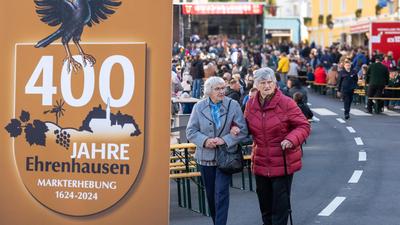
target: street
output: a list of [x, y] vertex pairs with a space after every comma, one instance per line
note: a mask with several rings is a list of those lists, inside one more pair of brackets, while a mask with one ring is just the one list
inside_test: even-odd
[[[343, 120], [343, 103], [329, 96], [320, 95], [308, 90], [310, 106], [319, 121], [312, 123], [312, 133], [304, 146], [303, 167], [301, 171], [295, 174], [292, 187], [292, 196], [293, 222], [297, 225], [321, 224], [326, 225], [395, 225], [400, 223], [400, 210], [397, 204], [400, 200], [399, 181], [396, 174], [400, 166], [398, 162], [400, 141], [398, 137], [400, 127], [399, 120], [400, 113], [392, 111], [381, 115], [372, 115], [364, 113], [364, 105], [353, 105], [350, 120]], [[256, 193], [248, 190], [230, 189], [231, 197], [228, 221], [229, 225], [256, 224], [262, 224]], [[212, 224], [211, 218], [207, 217], [184, 208], [178, 208], [176, 182], [171, 180], [170, 225], [197, 225]], [[234, 175], [234, 183], [239, 181], [241, 175]]]

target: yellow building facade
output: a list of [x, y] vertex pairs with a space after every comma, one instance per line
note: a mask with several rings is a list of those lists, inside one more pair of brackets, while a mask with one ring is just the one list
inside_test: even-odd
[[399, 20], [400, 15], [398, 11], [398, 1], [388, 1], [387, 7], [379, 8], [377, 0], [311, 0], [308, 7], [310, 8], [311, 14], [309, 18], [305, 18], [304, 22], [308, 26], [309, 38], [309, 42], [315, 42], [317, 45], [322, 47], [329, 46], [335, 43], [347, 44], [354, 47], [363, 46], [368, 46], [369, 33], [368, 30], [370, 21], [382, 21]]

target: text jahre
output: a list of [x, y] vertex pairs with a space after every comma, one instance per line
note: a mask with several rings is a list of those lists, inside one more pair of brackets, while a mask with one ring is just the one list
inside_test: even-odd
[[92, 144], [84, 143], [79, 143], [73, 142], [73, 150], [71, 158], [82, 159], [94, 159], [98, 158], [110, 160], [129, 160], [129, 157], [125, 155], [128, 153], [129, 144], [125, 144], [103, 143], [90, 143]]

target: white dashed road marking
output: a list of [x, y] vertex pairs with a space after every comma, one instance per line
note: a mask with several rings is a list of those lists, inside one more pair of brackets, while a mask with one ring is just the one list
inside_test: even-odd
[[349, 183], [354, 183], [352, 184], [358, 183], [359, 180], [363, 172], [362, 170], [355, 170], [352, 176], [348, 182]]
[[[361, 110], [357, 109], [352, 109], [350, 110], [350, 114], [351, 114], [355, 116], [372, 116], [372, 115]], [[344, 111], [343, 107], [341, 110]]]
[[318, 214], [320, 216], [330, 216], [340, 205], [346, 198], [347, 197], [336, 197], [329, 205]]
[[364, 144], [361, 138], [359, 137], [355, 137], [357, 138], [354, 138], [357, 145], [364, 145]]
[[390, 110], [386, 110], [383, 112], [381, 113], [389, 116], [400, 116], [400, 113], [395, 112], [395, 111]]
[[321, 120], [315, 116], [313, 116], [312, 120], [316, 122], [319, 122]]
[[367, 156], [366, 152], [359, 152], [359, 156], [358, 161], [366, 161], [367, 160]]
[[318, 114], [322, 116], [339, 115], [337, 114], [336, 113], [325, 108], [311, 108], [311, 110]]
[[340, 123], [347, 123], [342, 119], [340, 118], [336, 118], [336, 120]]
[[349, 132], [352, 133], [356, 133], [356, 131], [351, 127], [346, 127]]

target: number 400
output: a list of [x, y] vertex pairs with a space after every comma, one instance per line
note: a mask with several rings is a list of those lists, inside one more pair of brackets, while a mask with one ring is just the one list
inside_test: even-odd
[[[102, 100], [105, 104], [109, 100], [111, 107], [122, 107], [128, 104], [132, 99], [134, 92], [135, 75], [133, 66], [131, 62], [127, 57], [119, 55], [114, 55], [105, 59], [101, 66], [99, 78], [99, 89]], [[25, 94], [42, 94], [42, 105], [53, 105], [53, 95], [57, 93], [57, 87], [53, 86], [53, 56], [42, 56], [25, 87]], [[83, 67], [84, 81], [83, 91], [80, 98], [76, 98], [72, 95], [71, 84], [71, 72], [67, 72], [67, 61], [63, 65], [61, 75], [61, 93], [66, 103], [74, 107], [80, 107], [85, 105], [90, 102], [94, 92], [95, 80], [94, 68], [90, 66]], [[122, 96], [118, 99], [114, 99], [111, 94], [110, 87], [111, 69], [116, 64], [120, 64], [122, 68], [124, 77], [124, 82]], [[34, 86], [42, 73], [42, 86]], [[82, 56], [73, 56], [77, 61], [82, 64]]]

